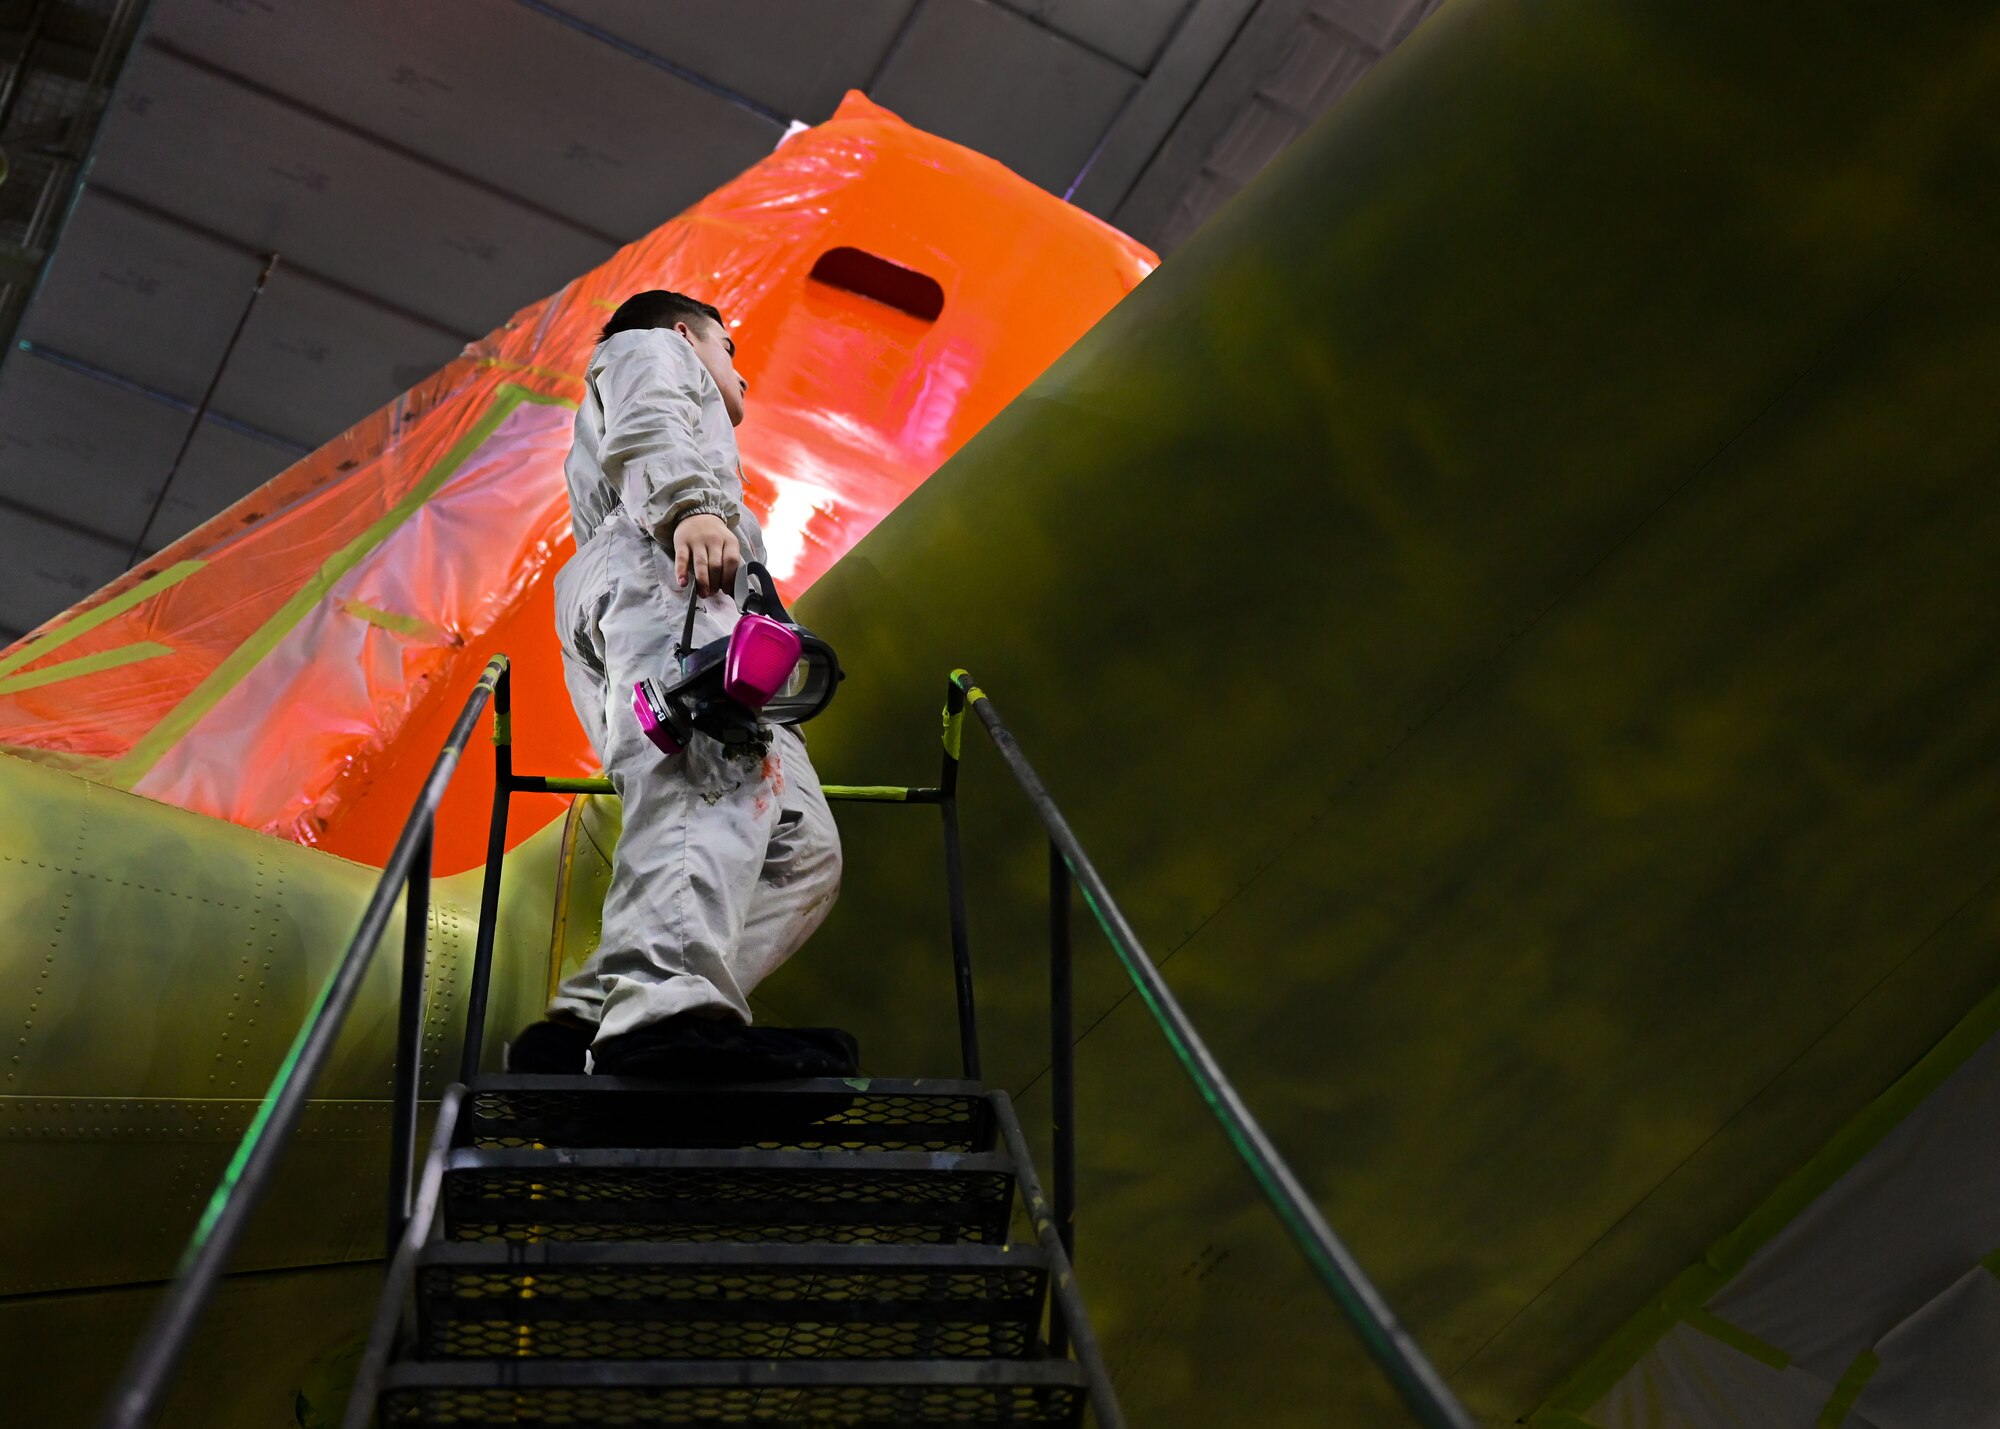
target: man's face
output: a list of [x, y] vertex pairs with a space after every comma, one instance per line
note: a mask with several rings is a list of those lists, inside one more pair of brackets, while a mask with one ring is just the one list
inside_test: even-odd
[[700, 360], [719, 388], [732, 426], [740, 426], [744, 418], [748, 381], [735, 371], [734, 361], [736, 346], [722, 326], [704, 318], [693, 322], [676, 323], [675, 329], [691, 344]]

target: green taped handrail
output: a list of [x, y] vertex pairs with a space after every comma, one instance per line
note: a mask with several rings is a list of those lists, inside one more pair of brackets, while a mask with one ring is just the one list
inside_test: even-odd
[[1243, 1100], [1173, 994], [1035, 770], [987, 696], [963, 669], [951, 675], [1026, 795], [1099, 926], [1182, 1067], [1318, 1279], [1327, 1288], [1386, 1377], [1426, 1429], [1474, 1429], [1474, 1421], [1330, 1225]]
[[[888, 785], [824, 785], [821, 791], [829, 801], [906, 803], [920, 800], [931, 791]], [[609, 777], [555, 777], [524, 776], [518, 781], [527, 792], [617, 796], [617, 791]]]

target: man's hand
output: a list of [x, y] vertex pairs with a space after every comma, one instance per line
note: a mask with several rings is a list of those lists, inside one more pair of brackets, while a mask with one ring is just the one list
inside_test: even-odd
[[691, 573], [704, 597], [723, 589], [732, 589], [741, 558], [741, 549], [736, 533], [719, 517], [706, 513], [688, 516], [677, 524], [673, 533], [676, 583], [684, 591]]

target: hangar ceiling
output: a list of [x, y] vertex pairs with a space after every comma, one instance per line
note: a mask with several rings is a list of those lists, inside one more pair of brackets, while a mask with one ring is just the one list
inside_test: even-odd
[[[0, 641], [18, 637], [218, 511], [443, 363], [465, 343], [678, 212], [767, 153], [792, 122], [823, 119], [855, 87], [919, 126], [974, 147], [1168, 252], [1431, 12], [1441, 0], [451, 0], [155, 0], [100, 125], [83, 186], [0, 368]], [[250, 299], [271, 252], [280, 260], [254, 305]]]

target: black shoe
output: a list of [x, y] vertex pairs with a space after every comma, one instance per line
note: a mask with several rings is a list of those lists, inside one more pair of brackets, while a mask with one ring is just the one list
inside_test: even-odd
[[513, 1074], [581, 1075], [585, 1072], [585, 1054], [591, 1047], [594, 1031], [578, 1025], [545, 1019], [527, 1027], [505, 1048], [504, 1069]]
[[604, 1075], [650, 1079], [719, 1082], [780, 1080], [815, 1077], [850, 1077], [859, 1070], [858, 1046], [851, 1035], [838, 1029], [749, 1027], [735, 1022], [683, 1014], [594, 1044], [590, 1050], [593, 1072]]

